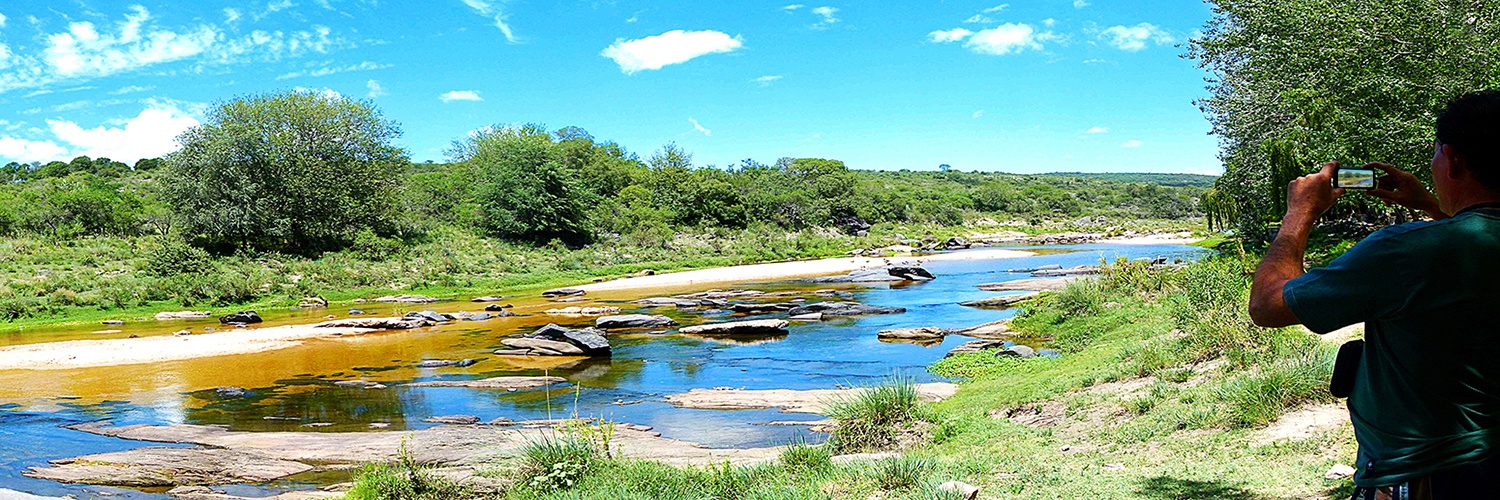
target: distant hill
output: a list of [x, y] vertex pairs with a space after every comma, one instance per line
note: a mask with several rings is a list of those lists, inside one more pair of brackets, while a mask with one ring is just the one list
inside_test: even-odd
[[1206, 188], [1211, 187], [1218, 176], [1195, 174], [1169, 173], [1093, 173], [1071, 172], [1060, 172], [1056, 173], [1039, 174], [1046, 176], [1058, 176], [1075, 177], [1126, 183], [1143, 183], [1174, 187], [1195, 187]]

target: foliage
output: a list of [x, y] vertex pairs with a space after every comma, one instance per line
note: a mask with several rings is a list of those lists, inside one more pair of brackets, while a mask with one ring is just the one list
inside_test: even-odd
[[912, 488], [922, 483], [935, 467], [935, 461], [928, 457], [908, 454], [893, 458], [888, 458], [877, 461], [872, 468], [872, 474], [877, 484], [882, 488], [888, 490], [899, 490]]
[[539, 126], [493, 128], [473, 133], [468, 142], [455, 146], [454, 157], [479, 178], [474, 197], [482, 213], [481, 223], [493, 234], [503, 238], [540, 243], [558, 239], [571, 243], [582, 243], [590, 240], [585, 203], [586, 191], [579, 185], [575, 176], [565, 166], [562, 151], [549, 135]]
[[368, 464], [361, 468], [356, 475], [354, 484], [344, 497], [348, 500], [441, 500], [465, 498], [474, 498], [474, 493], [466, 488], [446, 479], [429, 474], [425, 467], [414, 460], [403, 441], [395, 463], [382, 463]]
[[[1449, 0], [1355, 1], [1287, 0], [1252, 2], [1214, 0], [1214, 16], [1189, 46], [1188, 55], [1212, 73], [1209, 97], [1198, 103], [1213, 124], [1213, 133], [1221, 137], [1226, 174], [1215, 183], [1212, 216], [1216, 222], [1232, 217], [1245, 236], [1260, 237], [1265, 224], [1280, 219], [1287, 181], [1333, 159], [1349, 165], [1380, 161], [1415, 170], [1421, 178], [1431, 177], [1426, 167], [1434, 135], [1434, 118], [1448, 101], [1464, 93], [1496, 87], [1500, 80], [1500, 26], [1487, 3]], [[1365, 196], [1345, 196], [1334, 215], [1378, 216], [1385, 210]], [[1219, 204], [1231, 200], [1233, 208]]]
[[835, 453], [880, 449], [892, 445], [900, 427], [916, 419], [919, 402], [915, 385], [910, 378], [898, 376], [881, 385], [864, 389], [852, 395], [838, 397], [825, 403], [827, 416], [839, 422], [830, 437], [830, 443]]
[[162, 185], [166, 199], [184, 223], [184, 232], [198, 244], [221, 249], [237, 248], [312, 253], [345, 247], [361, 229], [390, 234], [396, 230], [396, 202], [407, 154], [390, 143], [401, 134], [395, 123], [382, 119], [372, 104], [307, 90], [247, 97], [220, 104], [209, 112], [207, 122], [184, 133], [179, 139], [182, 149], [167, 156], [164, 177], [173, 180]]
[[805, 440], [800, 439], [788, 445], [779, 455], [779, 461], [782, 466], [791, 471], [808, 472], [814, 472], [824, 470], [832, 466], [830, 449], [826, 446], [809, 445]]

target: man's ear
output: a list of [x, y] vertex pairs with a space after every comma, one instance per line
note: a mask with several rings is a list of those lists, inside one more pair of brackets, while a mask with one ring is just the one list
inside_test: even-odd
[[1447, 163], [1447, 178], [1454, 180], [1471, 175], [1467, 167], [1467, 161], [1456, 148], [1447, 144], [1441, 144], [1442, 154]]

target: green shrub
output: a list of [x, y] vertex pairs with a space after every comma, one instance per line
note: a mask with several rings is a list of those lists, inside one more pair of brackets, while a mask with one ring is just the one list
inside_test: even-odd
[[1332, 346], [1324, 346], [1320, 348], [1285, 357], [1261, 366], [1260, 370], [1234, 378], [1216, 391], [1216, 396], [1227, 404], [1230, 424], [1237, 427], [1252, 427], [1265, 425], [1281, 415], [1287, 410], [1308, 402], [1333, 400], [1327, 386], [1332, 370], [1332, 361], [1337, 349]]
[[211, 256], [202, 249], [194, 247], [179, 239], [168, 237], [159, 238], [155, 247], [148, 250], [146, 264], [143, 270], [152, 275], [162, 277], [170, 277], [185, 274], [200, 274], [208, 272], [213, 268], [213, 262]]
[[788, 470], [795, 472], [812, 472], [824, 470], [831, 466], [831, 452], [827, 446], [808, 445], [805, 440], [797, 440], [786, 447], [779, 455], [779, 463]]
[[[986, 350], [978, 352], [962, 354], [942, 359], [932, 365], [928, 368], [929, 372], [939, 376], [947, 377], [973, 379], [983, 379], [994, 378], [1006, 373], [1013, 369], [1033, 360], [1024, 360], [1016, 356], [995, 356], [995, 350]], [[1045, 361], [1045, 357], [1034, 361]]]
[[827, 410], [826, 415], [839, 422], [829, 439], [835, 453], [841, 453], [882, 448], [892, 444], [899, 427], [914, 420], [919, 403], [916, 388], [911, 379], [897, 376], [882, 385], [865, 389], [852, 396], [841, 396], [825, 403]]
[[904, 455], [900, 457], [883, 459], [875, 462], [871, 470], [872, 479], [884, 490], [899, 490], [908, 489], [922, 484], [936, 468], [937, 464], [935, 460], [926, 456]]
[[604, 457], [602, 450], [588, 441], [571, 434], [544, 436], [537, 440], [528, 442], [521, 450], [522, 464], [519, 472], [524, 484], [532, 488], [543, 491], [570, 489], [583, 476]]

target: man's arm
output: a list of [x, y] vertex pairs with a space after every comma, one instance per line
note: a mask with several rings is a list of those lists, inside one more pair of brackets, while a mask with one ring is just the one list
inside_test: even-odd
[[1377, 188], [1368, 192], [1368, 194], [1383, 201], [1388, 205], [1397, 205], [1422, 212], [1435, 221], [1445, 219], [1450, 215], [1443, 212], [1436, 196], [1413, 175], [1388, 164], [1373, 162], [1366, 165], [1366, 168], [1382, 169], [1387, 175], [1380, 177]]
[[1335, 203], [1344, 190], [1332, 188], [1331, 179], [1338, 162], [1328, 162], [1319, 172], [1295, 179], [1288, 185], [1288, 209], [1278, 233], [1257, 269], [1252, 286], [1249, 308], [1251, 319], [1255, 324], [1265, 327], [1278, 327], [1297, 324], [1301, 322], [1288, 306], [1283, 293], [1286, 283], [1304, 274], [1304, 254], [1313, 223]]

